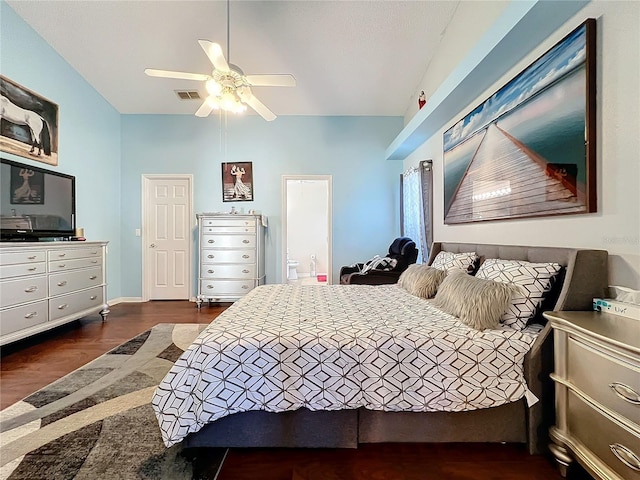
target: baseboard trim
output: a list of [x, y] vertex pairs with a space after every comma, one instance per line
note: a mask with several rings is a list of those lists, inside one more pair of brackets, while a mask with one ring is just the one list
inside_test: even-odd
[[[141, 298], [143, 297], [117, 297], [119, 298], [110, 299], [107, 303], [111, 306], [116, 305], [120, 303], [141, 303], [146, 302]], [[195, 303], [196, 301], [196, 297], [192, 297], [188, 299], [190, 302]]]
[[111, 306], [116, 305], [120, 303], [142, 303], [143, 301], [141, 297], [117, 297], [119, 298], [110, 299], [107, 303]]

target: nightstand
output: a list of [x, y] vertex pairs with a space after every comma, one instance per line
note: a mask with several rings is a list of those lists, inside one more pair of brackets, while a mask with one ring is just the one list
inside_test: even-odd
[[551, 444], [550, 449], [559, 464], [562, 475], [566, 476], [567, 468], [575, 458], [595, 478], [610, 480], [640, 480], [640, 321], [607, 313], [588, 311], [545, 312], [554, 332], [554, 371], [552, 375], [555, 385], [556, 425], [550, 429]]

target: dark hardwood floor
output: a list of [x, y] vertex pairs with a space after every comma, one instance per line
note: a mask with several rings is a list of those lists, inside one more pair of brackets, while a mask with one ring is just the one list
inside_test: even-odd
[[[527, 454], [523, 445], [509, 444], [374, 444], [362, 445], [357, 449], [230, 449], [218, 480], [475, 480], [562, 480], [552, 460], [546, 456]], [[112, 307], [107, 321], [103, 323], [99, 315], [92, 316], [29, 339], [2, 347], [0, 363], [0, 408], [3, 409], [159, 323], [209, 323], [227, 307], [206, 304], [199, 311], [192, 303], [185, 301], [153, 301], [155, 302], [119, 304]], [[591, 480], [589, 476], [577, 465], [569, 470], [568, 480]]]

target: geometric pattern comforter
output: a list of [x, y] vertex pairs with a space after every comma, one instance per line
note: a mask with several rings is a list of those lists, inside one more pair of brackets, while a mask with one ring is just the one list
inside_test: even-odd
[[254, 289], [219, 315], [181, 356], [156, 389], [152, 401], [165, 445], [171, 446], [210, 422], [233, 413], [254, 410], [281, 412], [305, 407], [310, 410], [328, 410], [364, 408], [388, 411], [464, 411], [496, 406], [522, 399], [527, 390], [523, 374], [523, 358], [535, 340], [538, 330], [528, 328], [521, 332], [506, 326], [496, 330], [478, 331], [466, 326], [456, 318], [433, 307], [430, 302], [412, 295], [396, 285], [331, 285], [317, 286], [295, 285], [264, 285]]

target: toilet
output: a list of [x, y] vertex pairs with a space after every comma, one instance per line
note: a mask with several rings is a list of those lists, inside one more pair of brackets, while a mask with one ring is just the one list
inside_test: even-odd
[[294, 260], [287, 260], [288, 273], [287, 278], [289, 280], [297, 280], [298, 278], [297, 270], [296, 270], [299, 265], [299, 262]]

